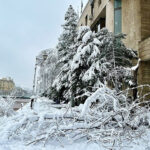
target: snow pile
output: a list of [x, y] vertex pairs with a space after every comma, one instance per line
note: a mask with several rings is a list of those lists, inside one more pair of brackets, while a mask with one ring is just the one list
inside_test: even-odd
[[[90, 143], [94, 146], [90, 146], [91, 150], [96, 146], [94, 143], [98, 144], [102, 150], [109, 148], [120, 149], [120, 148], [124, 150], [129, 149], [133, 149], [135, 148], [140, 150], [144, 148], [150, 147], [150, 141], [148, 140], [150, 136], [150, 132], [148, 128], [150, 127], [150, 111], [144, 107], [140, 107], [138, 102], [129, 102], [129, 99], [122, 93], [118, 94], [113, 90], [108, 89], [108, 88], [104, 86], [100, 88], [88, 98], [86, 102], [78, 107], [71, 108], [70, 105], [62, 104], [59, 105], [53, 104], [53, 102], [45, 98], [39, 98], [34, 104], [33, 110], [30, 109], [30, 104], [23, 107], [23, 109], [18, 111], [17, 114], [11, 117], [0, 120], [0, 122], [3, 121], [3, 122], [0, 126], [0, 143], [3, 148], [6, 144], [18, 143], [18, 145], [22, 145], [32, 149], [44, 146], [49, 147], [66, 148], [66, 150], [71, 149], [78, 149], [73, 147], [78, 145], [81, 141], [83, 147], [80, 149], [85, 148], [85, 142]], [[72, 144], [72, 147], [68, 146]], [[103, 149], [101, 147], [103, 144]]]
[[61, 100], [67, 101], [69, 100], [65, 97], [68, 97], [68, 93], [67, 92], [70, 88], [68, 77], [69, 77], [70, 67], [70, 62], [72, 59], [72, 58], [76, 52], [76, 47], [78, 47], [78, 43], [76, 42], [77, 32], [77, 28], [78, 16], [72, 6], [70, 5], [65, 15], [65, 21], [63, 25], [62, 24], [63, 30], [63, 31], [59, 38], [59, 40], [57, 46], [56, 45], [58, 52], [58, 61], [56, 65], [60, 69], [58, 74], [53, 82], [52, 86], [48, 95], [50, 98], [56, 100], [57, 102]]
[[[53, 126], [55, 125], [55, 117], [56, 117], [62, 114], [62, 111], [58, 111], [57, 113], [57, 109], [52, 107], [51, 101], [46, 100], [48, 99], [44, 99], [40, 98], [34, 105], [34, 110], [31, 110], [30, 108], [30, 104], [27, 104], [23, 109], [18, 111], [14, 116], [7, 118], [6, 117], [4, 121], [3, 118], [2, 117], [0, 123], [3, 119], [4, 122], [2, 123], [4, 124], [0, 125], [0, 141], [6, 143], [10, 141], [22, 141], [23, 144], [27, 144], [28, 142], [32, 140], [36, 140], [36, 138], [39, 138], [43, 136], [45, 132], [46, 136], [47, 134], [47, 133], [51, 131]], [[50, 116], [52, 120], [48, 120], [50, 119]]]
[[0, 117], [7, 116], [12, 116], [10, 115], [14, 114], [13, 105], [14, 107], [14, 100], [12, 98], [8, 97], [4, 99], [5, 98], [0, 97]]

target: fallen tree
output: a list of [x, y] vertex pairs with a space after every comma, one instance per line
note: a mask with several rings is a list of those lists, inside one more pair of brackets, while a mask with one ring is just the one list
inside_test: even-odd
[[[128, 146], [124, 143], [128, 142], [132, 143], [135, 139], [139, 138], [144, 135], [150, 126], [150, 112], [148, 107], [149, 103], [148, 101], [141, 101], [140, 98], [136, 99], [135, 101], [131, 101], [129, 94], [132, 89], [128, 89], [123, 92], [118, 93], [114, 90], [112, 90], [103, 85], [103, 87], [99, 88], [86, 100], [85, 104], [82, 104], [78, 107], [71, 108], [69, 103], [67, 106], [60, 109], [53, 108], [53, 104], [48, 106], [49, 110], [43, 113], [39, 112], [39, 113], [34, 109], [26, 115], [22, 114], [18, 119], [7, 131], [7, 137], [10, 139], [21, 139], [27, 144], [25, 145], [38, 144], [41, 142], [45, 145], [53, 141], [58, 142], [62, 147], [65, 142], [74, 142], [82, 140], [86, 140], [88, 142], [94, 142], [103, 144], [107, 148], [124, 147]], [[140, 86], [138, 88], [142, 88], [145, 86]], [[144, 104], [144, 107], [141, 107], [141, 104]], [[148, 85], [144, 85], [149, 88], [150, 88]], [[54, 114], [57, 110], [59, 112]], [[45, 106], [48, 105], [46, 102]]]

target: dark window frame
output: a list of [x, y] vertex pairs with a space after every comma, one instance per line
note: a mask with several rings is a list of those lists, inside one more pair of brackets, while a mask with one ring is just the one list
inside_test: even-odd
[[88, 23], [88, 15], [86, 15], [85, 20], [85, 24], [87, 27]]
[[92, 3], [91, 6], [91, 15], [94, 16], [94, 3]]
[[95, 0], [90, 0], [91, 12], [91, 13], [92, 18], [94, 14], [94, 10]]

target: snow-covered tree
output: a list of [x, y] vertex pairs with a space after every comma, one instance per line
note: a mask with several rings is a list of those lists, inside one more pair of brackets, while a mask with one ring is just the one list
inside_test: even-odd
[[[70, 70], [70, 63], [76, 51], [75, 52], [76, 48], [77, 27], [77, 21], [78, 17], [72, 6], [70, 5], [65, 15], [65, 22], [63, 26], [62, 24], [63, 29], [63, 33], [61, 35], [59, 39], [59, 42], [57, 46], [58, 52], [58, 56], [59, 60], [57, 64], [57, 66], [61, 68], [59, 75], [56, 78], [53, 85], [52, 91], [49, 95], [53, 97], [53, 98], [60, 99], [62, 100], [66, 94], [66, 90], [67, 91], [69, 87], [68, 86], [68, 74]], [[54, 97], [52, 96], [53, 94], [54, 96]]]
[[[73, 60], [71, 66], [71, 71], [69, 76], [70, 86], [71, 87], [69, 92], [72, 94], [70, 94], [75, 101], [76, 105], [77, 104], [82, 102], [83, 103], [87, 97], [89, 97], [96, 87], [97, 88], [102, 85], [98, 77], [100, 75], [96, 71], [94, 67], [96, 67], [97, 58], [100, 53], [100, 51], [98, 47], [100, 45], [100, 41], [95, 37], [95, 33], [92, 32], [89, 27], [81, 27], [78, 33], [78, 38], [77, 36], [78, 41], [76, 42], [80, 43], [80, 44], [77, 49], [77, 52], [73, 58]], [[96, 69], [99, 70], [99, 68]]]
[[101, 61], [100, 65], [105, 67], [103, 68], [101, 68], [101, 72], [102, 80], [100, 81], [105, 82], [106, 80], [108, 84], [109, 83], [111, 87], [115, 87], [117, 91], [118, 90], [122, 89], [127, 85], [128, 85], [130, 80], [133, 78], [132, 73], [130, 67], [132, 66], [132, 62], [133, 58], [136, 58], [137, 56], [136, 52], [130, 49], [126, 48], [126, 47], [122, 41], [125, 37], [125, 35], [123, 34], [115, 35], [107, 30], [106, 27], [96, 34], [96, 36], [100, 42], [99, 48], [100, 50], [99, 60]]
[[71, 5], [70, 5], [65, 15], [65, 23], [61, 26], [63, 27], [63, 31], [61, 35], [60, 34], [59, 42], [57, 46], [59, 59], [59, 63], [61, 63], [65, 64], [69, 61], [72, 56], [72, 49], [69, 47], [74, 44], [75, 44], [75, 40], [77, 33], [77, 21], [78, 17], [75, 11]]
[[[68, 82], [66, 82], [68, 88], [66, 91], [64, 87], [61, 89], [65, 90], [65, 95], [61, 96], [60, 99], [63, 98], [69, 100], [74, 99], [74, 100], [76, 104], [77, 105], [82, 102], [83, 103], [92, 93], [96, 91], [97, 88], [101, 87], [102, 83], [107, 85], [112, 87], [111, 88], [115, 87], [117, 90], [121, 89], [121, 83], [128, 83], [129, 81], [132, 77], [131, 69], [127, 68], [131, 66], [131, 62], [132, 58], [136, 56], [134, 52], [131, 50], [126, 48], [122, 42], [121, 40], [124, 36], [123, 35], [117, 36], [116, 36], [112, 33], [108, 32], [107, 28], [102, 30], [97, 34], [93, 33], [90, 29], [89, 27], [81, 27], [78, 33], [76, 46], [77, 45], [76, 53], [73, 58], [73, 59], [70, 63], [71, 66], [70, 71], [67, 72], [66, 75], [68, 78]], [[59, 82], [56, 83], [59, 84]]]
[[15, 87], [13, 91], [12, 91], [10, 95], [14, 97], [30, 97], [32, 95], [32, 91], [31, 90], [19, 87]]
[[[112, 88], [115, 88], [117, 92], [125, 88], [129, 83], [129, 82], [133, 77], [132, 72], [130, 68], [132, 65], [132, 58], [137, 57], [134, 51], [130, 49], [126, 48], [122, 41], [125, 35], [121, 34], [117, 36], [110, 32], [106, 29], [102, 29], [100, 32], [96, 33], [92, 32], [90, 28], [85, 26], [85, 27], [81, 26], [77, 34], [76, 42], [72, 47], [73, 53], [69, 51], [73, 57], [67, 60], [64, 64], [62, 68], [60, 73], [54, 82], [53, 87], [52, 94], [51, 92], [52, 97], [58, 100], [74, 101], [77, 105], [84, 102], [85, 100], [103, 84], [104, 84]], [[62, 57], [61, 60], [65, 60], [66, 57]]]

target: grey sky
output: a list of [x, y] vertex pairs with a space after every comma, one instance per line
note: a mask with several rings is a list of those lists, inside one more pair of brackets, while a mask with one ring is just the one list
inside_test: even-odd
[[[16, 84], [23, 87], [32, 88], [33, 75], [34, 71], [35, 57], [41, 50], [55, 47], [57, 43], [57, 40], [61, 32], [61, 25], [64, 21], [64, 15], [69, 5], [72, 4], [76, 10], [80, 7], [81, 0], [0, 0], [0, 78], [9, 76], [13, 78]], [[87, 0], [83, 0], [85, 4]]]

